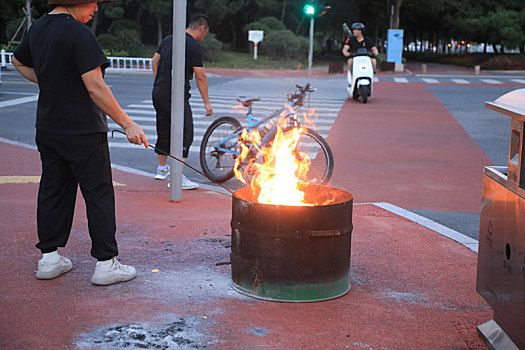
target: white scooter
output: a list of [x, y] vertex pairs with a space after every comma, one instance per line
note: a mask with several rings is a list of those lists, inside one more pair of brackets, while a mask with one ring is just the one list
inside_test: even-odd
[[348, 85], [347, 90], [350, 97], [356, 100], [360, 98], [363, 103], [367, 103], [372, 91], [374, 73], [371, 60], [367, 49], [363, 48], [359, 48], [355, 56], [353, 56], [352, 73], [348, 70], [347, 77]]

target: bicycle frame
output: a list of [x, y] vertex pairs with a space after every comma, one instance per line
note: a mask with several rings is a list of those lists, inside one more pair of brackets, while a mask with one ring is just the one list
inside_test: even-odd
[[252, 109], [252, 105], [249, 106], [247, 115], [248, 117], [248, 127], [240, 129], [227, 138], [220, 142], [217, 147], [217, 151], [228, 153], [238, 156], [241, 154], [236, 151], [223, 147], [223, 145], [227, 144], [231, 140], [235, 138], [240, 136], [244, 130], [251, 132], [256, 129], [261, 125], [269, 120], [281, 115], [274, 125], [272, 127], [260, 141], [257, 145], [251, 145], [250, 148], [256, 147], [258, 148], [262, 145], [266, 143], [270, 138], [274, 136], [274, 131], [276, 130], [278, 122], [283, 119], [285, 119], [292, 115], [295, 115], [295, 111], [293, 107], [293, 101], [288, 101], [286, 105], [279, 110], [273, 113], [269, 116], [262, 119], [258, 119], [253, 116]]

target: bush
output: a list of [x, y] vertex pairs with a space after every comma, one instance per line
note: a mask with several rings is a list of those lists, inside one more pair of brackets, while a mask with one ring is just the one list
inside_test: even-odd
[[219, 56], [222, 51], [223, 47], [223, 43], [217, 39], [213, 33], [208, 33], [205, 38], [201, 43], [204, 48], [204, 58], [206, 61], [215, 62]]
[[264, 31], [264, 35], [266, 35], [273, 31], [286, 30], [286, 26], [280, 21], [274, 17], [265, 17], [257, 21], [250, 23], [243, 28], [244, 32], [247, 34], [249, 30], [260, 30]]
[[275, 58], [298, 59], [304, 59], [307, 55], [309, 42], [307, 38], [299, 37], [289, 30], [280, 30], [271, 32], [266, 36], [261, 46], [264, 53], [270, 57]]
[[117, 53], [121, 55], [126, 53], [126, 56], [136, 56], [139, 52], [142, 46], [139, 36], [138, 32], [136, 30], [128, 29], [123, 29], [114, 34], [103, 34], [98, 37], [98, 41], [104, 50], [109, 50], [112, 56], [117, 56]]
[[482, 64], [481, 67], [482, 69], [493, 70], [525, 70], [525, 55], [501, 55], [493, 58]]

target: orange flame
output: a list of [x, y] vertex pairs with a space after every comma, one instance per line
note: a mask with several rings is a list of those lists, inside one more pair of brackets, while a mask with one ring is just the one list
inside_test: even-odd
[[277, 131], [275, 137], [270, 145], [261, 149], [259, 145], [262, 137], [258, 131], [250, 131], [244, 130], [240, 137], [241, 141], [241, 154], [236, 160], [234, 171], [237, 177], [245, 184], [249, 182], [253, 193], [259, 203], [296, 206], [311, 206], [315, 204], [305, 202], [305, 193], [300, 188], [305, 182], [311, 161], [306, 154], [296, 148], [301, 135], [307, 129], [300, 127], [295, 127], [287, 130], [286, 120], [282, 119], [277, 126]]

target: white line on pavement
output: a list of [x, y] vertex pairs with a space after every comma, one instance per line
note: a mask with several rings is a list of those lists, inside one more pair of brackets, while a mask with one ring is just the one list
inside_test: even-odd
[[398, 77], [394, 77], [394, 81], [398, 83], [408, 83], [408, 80], [406, 78]]
[[36, 95], [25, 97], [9, 100], [4, 101], [0, 102], [0, 108], [12, 106], [26, 103], [31, 102], [37, 101], [38, 99], [38, 94]]
[[424, 82], [432, 84], [438, 83], [440, 82], [436, 79], [430, 78], [422, 78], [422, 79]]
[[502, 84], [502, 82], [498, 81], [499, 80], [489, 79], [481, 79], [482, 82], [489, 84]]
[[511, 79], [511, 81], [516, 82], [521, 84], [525, 84], [525, 79]]
[[454, 83], [461, 84], [469, 84], [469, 81], [468, 81], [464, 79], [451, 79]]
[[477, 253], [478, 251], [478, 241], [459, 232], [442, 225], [431, 220], [427, 218], [414, 213], [389, 203], [371, 203], [381, 208], [406, 218], [409, 220], [419, 224], [432, 230], [465, 246], [471, 250]]

